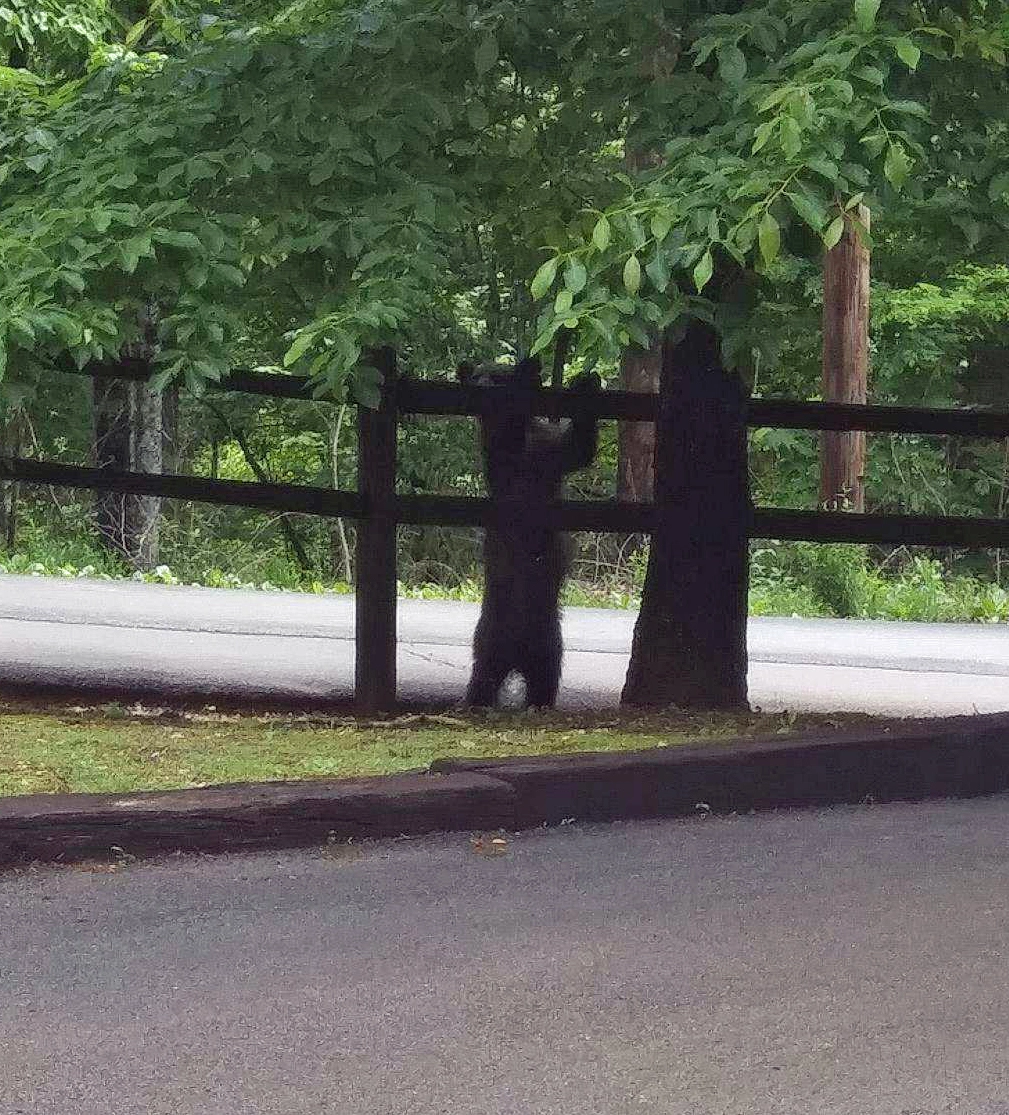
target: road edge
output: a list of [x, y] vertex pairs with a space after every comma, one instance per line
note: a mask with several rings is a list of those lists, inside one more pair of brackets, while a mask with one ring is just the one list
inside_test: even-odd
[[0, 869], [36, 862], [69, 863], [113, 857], [151, 857], [180, 852], [220, 853], [317, 846], [335, 842], [459, 831], [518, 830], [570, 821], [599, 822], [802, 807], [981, 796], [1009, 791], [1009, 713], [838, 730], [620, 752], [493, 760], [440, 760], [426, 771], [363, 779], [265, 783], [116, 795], [36, 795], [0, 799]]

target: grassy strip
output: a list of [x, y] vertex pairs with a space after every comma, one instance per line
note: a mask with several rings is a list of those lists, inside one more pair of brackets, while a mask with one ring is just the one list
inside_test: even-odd
[[691, 716], [679, 713], [646, 719], [497, 714], [483, 719], [414, 716], [383, 723], [360, 724], [353, 721], [274, 716], [231, 716], [218, 713], [166, 713], [161, 710], [65, 707], [45, 714], [24, 706], [0, 706], [0, 795], [65, 792], [121, 792], [192, 787], [234, 782], [376, 775], [426, 767], [434, 760], [447, 757], [473, 758], [629, 750], [768, 733], [789, 733], [814, 727], [840, 727], [867, 720], [863, 717], [764, 715]]

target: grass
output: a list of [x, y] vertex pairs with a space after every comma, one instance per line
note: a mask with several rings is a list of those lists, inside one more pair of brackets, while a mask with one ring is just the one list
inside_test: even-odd
[[227, 715], [214, 711], [183, 713], [142, 709], [64, 707], [45, 714], [29, 706], [0, 705], [0, 796], [36, 793], [107, 792], [183, 788], [237, 782], [381, 775], [426, 767], [437, 758], [476, 758], [632, 750], [769, 733], [789, 733], [811, 727], [839, 727], [867, 721], [866, 717], [668, 714], [639, 720], [623, 716], [567, 717], [556, 714], [496, 714], [480, 719], [414, 716], [382, 723], [360, 724], [347, 720], [323, 720], [304, 717]]

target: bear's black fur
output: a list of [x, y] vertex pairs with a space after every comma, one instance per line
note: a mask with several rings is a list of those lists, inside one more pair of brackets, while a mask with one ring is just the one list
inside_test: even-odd
[[[503, 682], [514, 671], [525, 679], [527, 704], [534, 707], [552, 707], [557, 697], [563, 652], [558, 599], [568, 564], [567, 546], [555, 524], [557, 498], [565, 475], [592, 464], [597, 448], [597, 419], [579, 416], [566, 424], [552, 424], [531, 414], [533, 398], [541, 386], [539, 360], [527, 358], [516, 367], [460, 365], [459, 381], [491, 387], [480, 417], [485, 474], [492, 507], [484, 542], [485, 587], [481, 612], [474, 640], [474, 662], [466, 703], [477, 708], [494, 706]], [[578, 377], [574, 388], [594, 392], [601, 386], [595, 374]]]

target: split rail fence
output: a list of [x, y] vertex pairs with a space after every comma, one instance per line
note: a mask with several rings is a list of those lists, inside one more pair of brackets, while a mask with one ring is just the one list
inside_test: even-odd
[[[355, 703], [362, 713], [390, 711], [396, 704], [396, 525], [483, 526], [490, 507], [489, 499], [396, 493], [397, 424], [399, 415], [479, 416], [490, 388], [398, 377], [395, 351], [383, 348], [373, 358], [386, 382], [381, 405], [376, 409], [358, 408], [359, 489], [355, 491], [81, 467], [35, 459], [0, 457], [0, 479], [28, 483], [357, 520], [356, 651]], [[968, 548], [1009, 548], [1009, 520], [756, 508], [737, 527], [744, 538]], [[1009, 413], [751, 399], [748, 405], [748, 427], [952, 436], [1009, 439]], [[656, 421], [658, 395], [614, 391], [589, 395], [544, 388], [535, 405], [536, 414], [553, 419], [588, 413], [600, 419]], [[565, 531], [650, 533], [655, 515], [655, 505], [608, 501], [561, 501], [557, 508], [558, 526]], [[307, 381], [291, 375], [235, 371], [215, 389], [286, 399], [312, 399]], [[149, 376], [149, 366], [140, 361], [87, 367], [84, 375], [138, 379]]]

